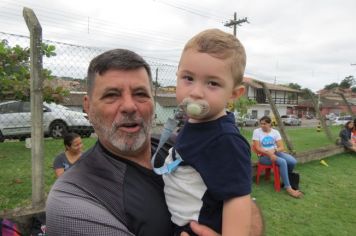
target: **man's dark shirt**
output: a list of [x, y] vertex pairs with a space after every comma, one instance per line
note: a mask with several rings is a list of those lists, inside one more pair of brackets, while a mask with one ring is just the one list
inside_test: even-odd
[[[153, 171], [145, 168], [133, 162], [113, 155], [98, 142], [86, 152], [78, 163], [59, 178], [52, 188], [48, 197], [46, 209], [48, 234], [52, 236], [61, 235], [130, 235], [142, 236], [161, 235], [172, 235], [172, 225], [163, 192], [163, 182], [161, 176], [155, 175]], [[169, 144], [160, 150], [159, 156], [162, 160], [166, 157]], [[159, 141], [153, 137], [151, 141], [153, 152]]]

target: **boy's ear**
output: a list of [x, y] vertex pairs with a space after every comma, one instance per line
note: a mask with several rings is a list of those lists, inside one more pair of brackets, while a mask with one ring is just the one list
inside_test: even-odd
[[245, 87], [242, 85], [238, 85], [240, 86], [236, 86], [233, 90], [231, 97], [231, 99], [235, 100], [242, 96], [243, 94], [244, 96], [245, 91]]

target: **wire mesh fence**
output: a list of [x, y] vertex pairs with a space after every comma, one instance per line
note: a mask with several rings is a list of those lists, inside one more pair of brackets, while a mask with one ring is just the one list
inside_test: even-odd
[[[54, 159], [69, 147], [64, 144], [63, 135], [70, 133], [79, 134], [84, 145], [83, 151], [91, 147], [96, 140], [94, 131], [82, 106], [83, 97], [86, 93], [86, 74], [89, 63], [94, 57], [112, 48], [98, 48], [81, 46], [47, 40], [43, 40], [43, 93], [44, 101], [42, 106], [43, 112], [43, 134], [45, 138], [43, 147], [46, 189], [55, 181]], [[29, 51], [30, 37], [0, 32], [0, 148], [6, 152], [0, 152], [1, 161], [7, 161], [16, 157], [23, 160], [27, 167], [16, 168], [14, 172], [12, 167], [6, 169], [6, 165], [2, 165], [0, 172], [1, 185], [12, 184], [14, 180], [18, 184], [19, 192], [27, 196], [31, 195], [31, 172], [31, 150], [33, 141], [31, 145], [31, 128], [30, 79], [30, 55]], [[176, 82], [176, 65], [166, 64], [145, 58], [151, 67], [153, 80], [154, 96], [156, 111], [154, 124], [158, 127], [166, 121], [168, 117], [172, 117], [176, 110], [176, 103], [174, 93], [174, 86]], [[0, 210], [10, 206], [12, 199], [16, 200], [16, 191], [0, 193]], [[11, 158], [6, 151], [6, 148], [11, 148]], [[62, 162], [64, 168], [66, 163]]]
[[[110, 49], [106, 48], [100, 48], [86, 47], [56, 42], [47, 40], [42, 41], [47, 45], [53, 47], [50, 56], [43, 56], [43, 67], [47, 72], [43, 83], [53, 88], [63, 88], [66, 92], [64, 96], [56, 102], [64, 106], [54, 106], [61, 109], [56, 115], [50, 114], [48, 104], [44, 105], [44, 119], [45, 135], [53, 137], [58, 137], [55, 131], [55, 126], [57, 130], [70, 131], [78, 131], [83, 134], [87, 135], [86, 127], [88, 124], [81, 118], [87, 115], [78, 113], [83, 111], [82, 103], [83, 97], [86, 93], [86, 75], [88, 66], [91, 59], [103, 52]], [[147, 60], [151, 67], [154, 87], [154, 96], [156, 108], [155, 123], [159, 125], [166, 121], [169, 116], [173, 116], [176, 109], [175, 96], [172, 95], [174, 92], [176, 65], [172, 65], [160, 63], [151, 60]], [[8, 137], [18, 137], [22, 139], [28, 136], [30, 117], [28, 103], [13, 103], [2, 106], [2, 112], [11, 114], [11, 119], [6, 122], [9, 128], [5, 128], [2, 135]], [[14, 49], [17, 45], [25, 50], [29, 48], [29, 37], [0, 32], [0, 38], [4, 46]], [[13, 89], [7, 89], [5, 84], [0, 84], [2, 92], [1, 102], [12, 100], [17, 100], [16, 93]], [[22, 78], [17, 78], [18, 81], [29, 79], [24, 77], [29, 77], [29, 57], [26, 59], [18, 60], [18, 62], [26, 64], [25, 67], [20, 68], [27, 71]], [[6, 60], [2, 57], [2, 63], [5, 70], [12, 70], [15, 74], [18, 67], [8, 65]], [[79, 120], [71, 121], [74, 114], [81, 117]], [[16, 50], [12, 50], [13, 56], [16, 56]], [[20, 100], [29, 100], [29, 97], [24, 97]], [[77, 126], [84, 129], [83, 131], [77, 129]], [[56, 89], [54, 89], [53, 93], [56, 93]], [[8, 71], [7, 75], [12, 74]], [[27, 127], [22, 129], [21, 127]], [[76, 111], [77, 113], [71, 112]]]
[[[47, 40], [42, 40], [47, 46], [46, 50], [48, 54], [43, 57], [43, 67], [46, 72], [45, 84], [53, 88], [62, 87], [65, 91], [65, 95], [53, 102], [43, 102], [43, 128], [45, 140], [44, 148], [45, 176], [47, 191], [55, 179], [53, 164], [55, 157], [66, 149], [62, 137], [65, 133], [74, 132], [81, 136], [85, 150], [91, 147], [95, 141], [95, 134], [87, 116], [83, 111], [82, 103], [83, 97], [86, 93], [86, 78], [87, 68], [91, 59], [110, 48], [97, 48], [74, 45]], [[11, 148], [18, 151], [16, 155], [27, 160], [27, 165], [28, 172], [20, 168], [14, 172], [7, 173], [5, 169], [0, 170], [0, 179], [8, 179], [11, 183], [18, 179], [30, 185], [31, 167], [30, 154], [31, 142], [29, 138], [31, 134], [31, 112], [29, 100], [29, 96], [25, 96], [18, 99], [18, 93], [23, 92], [25, 85], [21, 84], [22, 80], [29, 79], [29, 56], [21, 54], [20, 48], [28, 50], [29, 46], [29, 37], [0, 32], [0, 40], [1, 44], [0, 51], [0, 79], [7, 77], [18, 83], [10, 89], [6, 83], [0, 83], [0, 142], [7, 142], [0, 145], [0, 149]], [[169, 117], [173, 117], [178, 110], [175, 95], [176, 73], [177, 65], [168, 64], [146, 59], [151, 67], [154, 87], [155, 113], [155, 125], [159, 128]], [[274, 92], [271, 99], [276, 102], [283, 122], [288, 126], [289, 118], [292, 125], [307, 126], [320, 129], [320, 121], [313, 106], [311, 99], [303, 98], [292, 104], [282, 104], [290, 98], [280, 92]], [[258, 118], [264, 115], [273, 115], [271, 107], [268, 103], [257, 105], [248, 109], [249, 114], [239, 123], [248, 125], [250, 120], [253, 128], [258, 124]], [[16, 191], [8, 194], [3, 199], [0, 193], [0, 209], [10, 206], [7, 199], [16, 198]], [[347, 109], [334, 110], [330, 108], [323, 114], [334, 112], [342, 115], [347, 113]], [[261, 90], [251, 94], [247, 92], [248, 97], [257, 98]], [[30, 189], [21, 188], [25, 195], [30, 195]], [[319, 100], [319, 105], [323, 104], [326, 109], [327, 101]], [[7, 47], [13, 49], [9, 55], [5, 55]], [[54, 97], [58, 91], [54, 89], [50, 91]], [[332, 125], [331, 120], [337, 117], [331, 117], [326, 125]], [[264, 103], [269, 102], [264, 93]], [[13, 175], [9, 179], [4, 175]], [[339, 118], [340, 122], [346, 122], [341, 120], [347, 118]], [[5, 157], [0, 153], [0, 158]], [[6, 184], [6, 180], [0, 184]]]

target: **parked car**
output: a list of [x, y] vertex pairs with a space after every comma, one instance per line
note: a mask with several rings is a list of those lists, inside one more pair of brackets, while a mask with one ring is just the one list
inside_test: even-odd
[[235, 114], [236, 125], [237, 124], [239, 126], [258, 126], [259, 122], [258, 119], [253, 116], [251, 115], [253, 114], [247, 114], [242, 116], [238, 116], [238, 114]]
[[314, 119], [314, 116], [311, 114], [306, 114], [305, 117], [307, 119]]
[[[54, 138], [60, 138], [66, 132], [75, 132], [79, 134], [83, 137], [89, 137], [94, 130], [87, 117], [86, 113], [73, 111], [64, 106], [53, 103], [43, 103], [43, 128], [45, 136], [50, 136]], [[0, 103], [0, 142], [3, 142], [7, 138], [16, 138], [22, 140], [31, 136], [31, 121], [30, 102], [18, 101], [8, 101]]]
[[338, 116], [340, 117], [336, 117], [332, 122], [332, 125], [345, 125], [348, 121], [352, 121], [352, 119], [353, 121], [352, 116]]
[[293, 125], [300, 126], [301, 124], [301, 120], [295, 115], [283, 115], [282, 114], [281, 119], [284, 125], [288, 125], [292, 126]]
[[330, 114], [326, 114], [325, 117], [326, 120], [331, 120], [332, 121], [334, 120], [339, 116], [334, 113], [328, 113]]

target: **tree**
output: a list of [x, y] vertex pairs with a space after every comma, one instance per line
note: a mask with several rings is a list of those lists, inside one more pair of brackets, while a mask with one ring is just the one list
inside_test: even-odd
[[234, 110], [238, 112], [240, 117], [247, 114], [248, 108], [256, 104], [256, 101], [248, 98], [244, 96], [243, 96], [238, 99], [234, 101]]
[[339, 87], [339, 84], [335, 82], [328, 85], [325, 85], [324, 89], [329, 90], [331, 90], [335, 88]]
[[340, 83], [339, 87], [343, 89], [347, 89], [353, 87], [351, 86], [355, 85], [356, 82], [353, 76], [351, 75], [346, 77], [345, 76], [345, 80], [344, 78]]
[[[7, 40], [1, 40], [0, 43], [0, 100], [12, 99], [19, 100], [29, 100], [30, 92], [30, 48], [23, 48], [18, 45], [12, 47], [9, 45]], [[62, 87], [58, 87], [54, 88], [44, 84], [43, 91], [43, 95], [44, 101], [51, 102], [60, 102], [69, 92]], [[55, 56], [55, 46], [49, 45], [43, 43], [41, 49], [44, 56], [48, 57]], [[49, 80], [53, 78], [50, 70], [43, 69], [42, 74], [43, 78]]]
[[301, 90], [301, 86], [299, 84], [295, 83], [289, 83], [287, 86], [290, 88], [298, 90]]
[[308, 88], [303, 88], [302, 91], [301, 97], [304, 99], [310, 99], [310, 95], [313, 95], [315, 98], [316, 96], [313, 91]]

